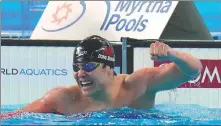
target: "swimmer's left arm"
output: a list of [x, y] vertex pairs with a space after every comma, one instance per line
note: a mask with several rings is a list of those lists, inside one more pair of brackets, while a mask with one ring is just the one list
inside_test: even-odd
[[167, 45], [163, 43], [157, 42], [156, 42], [152, 44], [151, 43], [150, 50], [151, 59], [157, 61], [162, 61], [169, 60], [173, 62], [171, 63], [161, 67], [148, 68], [144, 68], [134, 72], [134, 73], [127, 77], [127, 82], [135, 82], [139, 80], [140, 83], [144, 85], [146, 84], [146, 87], [147, 91], [151, 91], [155, 92], [165, 90], [169, 90], [175, 88], [188, 81], [198, 76], [200, 73], [202, 69], [202, 65], [200, 61], [200, 60], [185, 52], [180, 51], [172, 49]]

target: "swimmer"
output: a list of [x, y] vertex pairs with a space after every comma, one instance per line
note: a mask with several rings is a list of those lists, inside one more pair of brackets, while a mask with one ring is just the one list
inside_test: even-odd
[[[199, 75], [202, 69], [202, 64], [198, 59], [187, 53], [170, 48], [167, 44], [156, 41], [150, 45], [150, 51], [151, 59], [155, 61], [170, 61], [172, 62], [161, 67], [146, 67], [135, 71], [131, 74], [121, 74], [117, 75], [114, 71], [115, 57], [114, 49], [108, 40], [97, 35], [93, 35], [86, 38], [77, 45], [73, 54], [73, 75], [77, 83], [70, 86], [62, 86], [49, 90], [45, 95], [22, 108], [12, 113], [8, 113], [8, 115], [18, 115], [23, 112], [48, 113], [67, 115], [75, 114], [114, 108], [119, 108], [125, 106], [138, 109], [149, 109], [154, 107], [155, 101], [156, 93], [161, 91], [173, 89], [190, 80], [193, 79]], [[2, 117], [6, 117], [7, 113], [0, 116]]]

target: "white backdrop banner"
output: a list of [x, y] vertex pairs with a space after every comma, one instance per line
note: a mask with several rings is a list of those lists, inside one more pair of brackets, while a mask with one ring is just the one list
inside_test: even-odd
[[141, 39], [158, 39], [162, 33], [168, 22], [178, 3], [177, 1], [166, 0], [168, 1], [51, 1], [49, 2], [32, 35], [31, 34], [31, 39], [38, 39], [71, 40], [81, 40], [91, 35], [98, 35], [102, 36], [111, 41], [120, 41], [120, 37], [129, 37]]

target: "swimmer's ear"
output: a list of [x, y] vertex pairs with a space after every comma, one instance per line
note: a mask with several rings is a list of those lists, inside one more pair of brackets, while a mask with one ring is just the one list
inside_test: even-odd
[[110, 67], [108, 65], [104, 65], [107, 67], [105, 68], [108, 74], [112, 76], [114, 74], [114, 70]]
[[103, 69], [107, 67], [106, 66], [104, 63], [101, 63], [101, 65]]

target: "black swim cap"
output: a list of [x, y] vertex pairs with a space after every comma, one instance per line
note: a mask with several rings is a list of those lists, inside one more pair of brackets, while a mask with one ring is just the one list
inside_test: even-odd
[[114, 50], [112, 46], [109, 42], [109, 41], [101, 37], [96, 35], [93, 35], [88, 37], [79, 43], [76, 47], [74, 51], [73, 60], [73, 64], [80, 63], [94, 62], [105, 63], [103, 64], [110, 66], [108, 67], [114, 68], [115, 62], [115, 55]]

